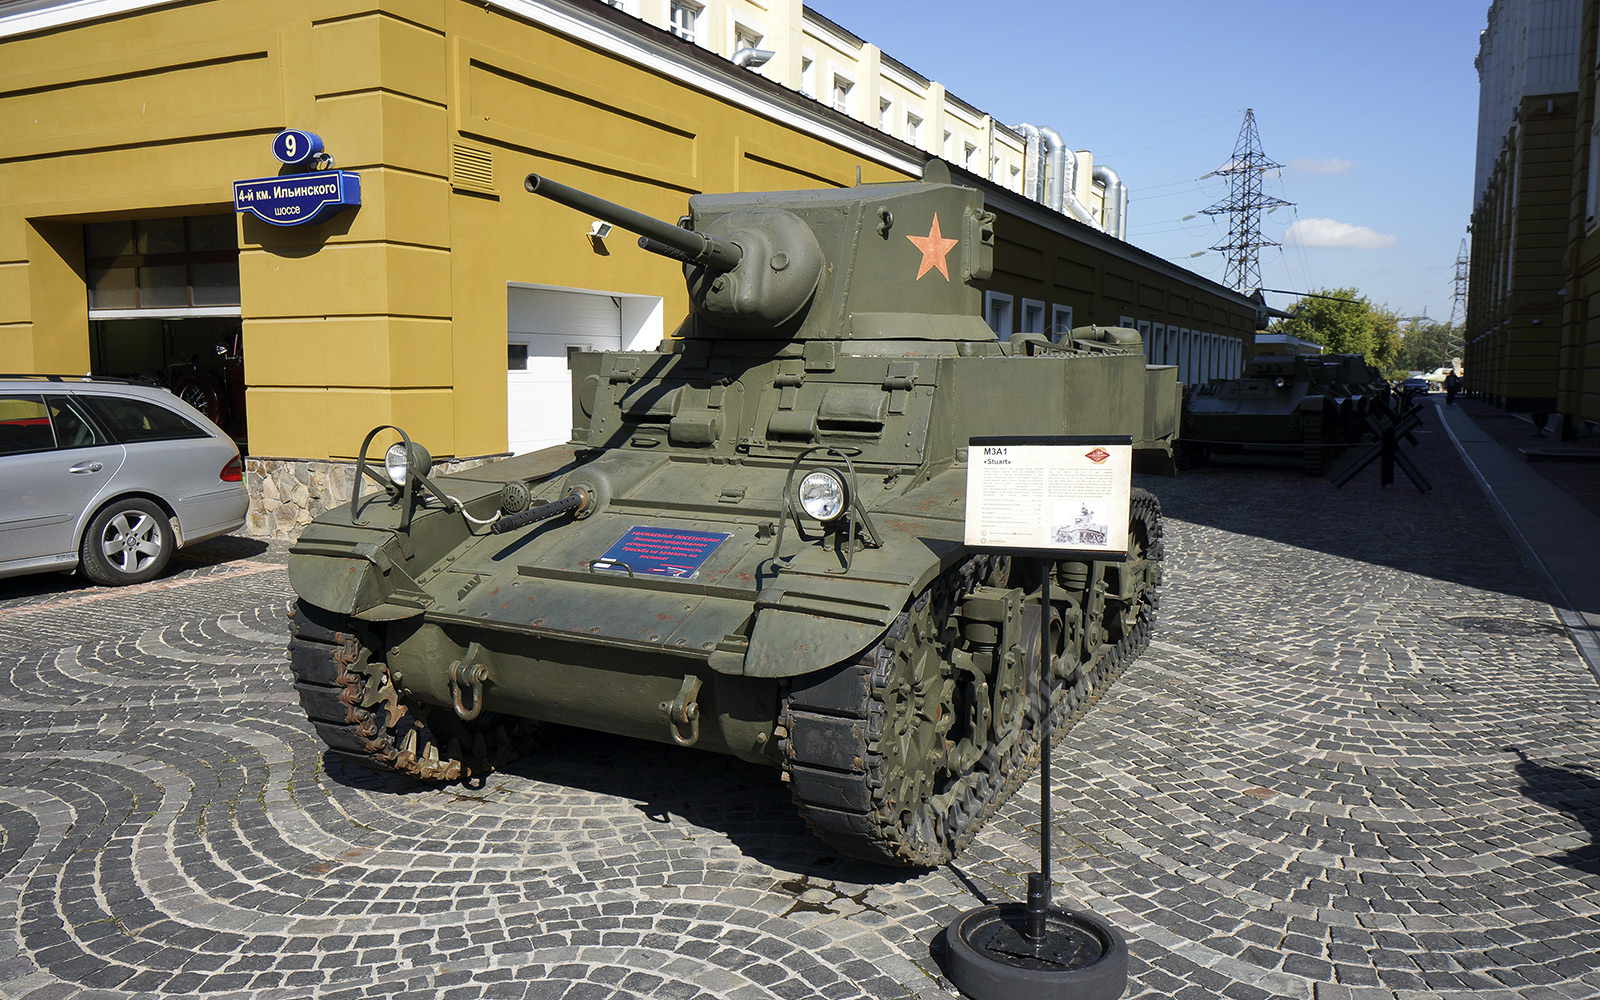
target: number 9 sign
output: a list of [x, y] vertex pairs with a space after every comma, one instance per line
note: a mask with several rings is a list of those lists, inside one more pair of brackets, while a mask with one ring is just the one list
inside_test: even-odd
[[282, 163], [292, 165], [304, 163], [323, 151], [323, 142], [319, 136], [302, 130], [288, 129], [281, 132], [273, 139], [273, 155]]

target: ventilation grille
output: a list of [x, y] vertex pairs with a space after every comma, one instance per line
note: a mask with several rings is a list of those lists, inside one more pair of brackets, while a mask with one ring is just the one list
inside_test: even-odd
[[497, 194], [494, 184], [492, 150], [460, 144], [454, 144], [452, 151], [452, 187], [457, 189], [490, 194]]

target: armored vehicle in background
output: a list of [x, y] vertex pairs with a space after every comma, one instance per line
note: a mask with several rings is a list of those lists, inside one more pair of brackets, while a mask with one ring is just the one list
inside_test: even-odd
[[[555, 723], [726, 753], [777, 767], [810, 828], [843, 853], [877, 862], [933, 866], [960, 850], [1025, 775], [1041, 716], [1039, 656], [1048, 654], [1057, 683], [1049, 709], [1061, 726], [1082, 714], [1147, 643], [1156, 607], [1163, 534], [1156, 497], [1136, 489], [1127, 562], [1055, 562], [1045, 571], [963, 546], [966, 443], [976, 435], [1125, 435], [1156, 467], [1169, 463], [1181, 397], [1173, 368], [1147, 368], [1136, 331], [1080, 327], [1061, 344], [1033, 334], [1000, 341], [979, 316], [979, 283], [992, 272], [994, 225], [978, 191], [954, 185], [937, 161], [922, 181], [830, 190], [696, 196], [678, 227], [531, 175], [527, 189], [642, 236], [641, 246], [683, 261], [693, 312], [658, 350], [574, 354], [572, 441], [454, 475], [434, 477], [422, 444], [400, 434], [381, 476], [362, 458], [357, 473], [387, 487], [317, 519], [290, 551], [290, 577], [299, 599], [289, 653], [304, 710], [335, 754], [426, 780], [474, 779], [519, 751], [523, 720]], [[1040, 651], [1042, 572], [1050, 573], [1049, 650]]]
[[1334, 381], [1343, 374], [1343, 365], [1318, 355], [1258, 355], [1250, 361], [1240, 379], [1216, 380], [1196, 387], [1183, 398], [1182, 441], [1177, 452], [1181, 467], [1204, 463], [1211, 455], [1251, 450], [1289, 453], [1301, 457], [1307, 475], [1322, 476], [1333, 451], [1345, 444], [1345, 418], [1355, 410], [1355, 395]]

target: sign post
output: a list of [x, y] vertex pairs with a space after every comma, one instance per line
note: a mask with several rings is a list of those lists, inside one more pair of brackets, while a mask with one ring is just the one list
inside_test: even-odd
[[[963, 992], [980, 1000], [1057, 995], [1063, 974], [1080, 973], [1107, 953], [1084, 942], [1096, 934], [1086, 929], [1098, 925], [1102, 936], [1116, 933], [1088, 916], [1051, 908], [1051, 740], [1054, 679], [1050, 633], [1050, 587], [1056, 561], [1126, 561], [1131, 505], [1132, 440], [1128, 436], [974, 437], [968, 444], [965, 539], [967, 546], [1037, 557], [1042, 581], [1039, 648], [1040, 760], [1040, 870], [1028, 875], [1023, 926], [1011, 927], [1003, 907], [983, 907], [963, 914], [947, 931], [962, 959], [951, 967], [952, 978]], [[1127, 976], [1124, 963], [1115, 995], [1120, 995]], [[1117, 970], [1108, 967], [1103, 976], [1115, 978]]]

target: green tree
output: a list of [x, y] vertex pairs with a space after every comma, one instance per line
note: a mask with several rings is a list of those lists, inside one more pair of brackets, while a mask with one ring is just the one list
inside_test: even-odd
[[1403, 343], [1396, 361], [1396, 367], [1402, 372], [1418, 371], [1429, 372], [1446, 363], [1445, 354], [1451, 328], [1448, 324], [1429, 321], [1413, 323], [1405, 333]]
[[1317, 289], [1304, 296], [1289, 309], [1291, 316], [1273, 324], [1269, 332], [1288, 334], [1321, 345], [1326, 353], [1359, 354], [1373, 362], [1375, 355], [1375, 328], [1372, 303], [1355, 288]]
[[1389, 378], [1402, 371], [1407, 338], [1401, 329], [1402, 317], [1387, 305], [1377, 306], [1355, 288], [1317, 289], [1305, 295], [1289, 309], [1290, 318], [1278, 320], [1269, 328], [1269, 332], [1288, 334], [1321, 345], [1328, 354], [1359, 354], [1369, 363], [1376, 366]]
[[1386, 378], [1394, 378], [1399, 375], [1398, 360], [1404, 345], [1404, 336], [1400, 328], [1402, 318], [1385, 304], [1373, 310], [1371, 314], [1373, 334], [1373, 353], [1367, 357], [1368, 362], [1377, 366]]

